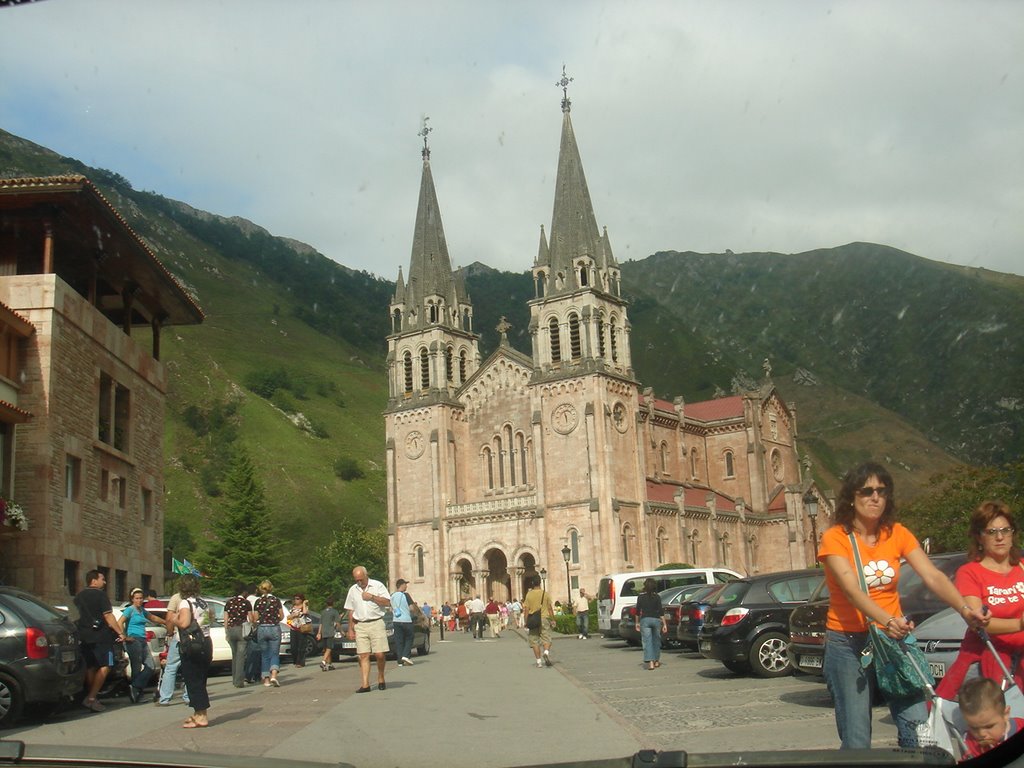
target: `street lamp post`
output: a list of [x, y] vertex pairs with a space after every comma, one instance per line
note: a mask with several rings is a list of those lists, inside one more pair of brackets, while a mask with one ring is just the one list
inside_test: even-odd
[[818, 540], [817, 534], [816, 519], [818, 511], [818, 502], [817, 497], [809, 488], [802, 500], [806, 511], [807, 516], [811, 523], [812, 529], [812, 542], [816, 551]]
[[571, 555], [571, 550], [568, 545], [564, 545], [561, 551], [565, 565], [567, 589], [567, 602], [569, 615], [572, 615], [573, 611], [573, 607], [572, 592], [569, 571], [569, 566]]
[[547, 570], [543, 567], [539, 569], [539, 574], [542, 581], [543, 588], [546, 590], [546, 586]]

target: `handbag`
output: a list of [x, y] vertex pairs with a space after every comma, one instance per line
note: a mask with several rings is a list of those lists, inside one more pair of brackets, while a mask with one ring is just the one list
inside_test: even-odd
[[[890, 637], [864, 615], [868, 628], [870, 643], [861, 654], [861, 668], [873, 666], [879, 688], [888, 699], [904, 699], [920, 696], [935, 684], [924, 654], [918, 647], [912, 634], [908, 634], [903, 640], [896, 640]], [[849, 535], [853, 549], [856, 568], [862, 589], [869, 594], [855, 535], [851, 531]]]
[[528, 614], [525, 622], [527, 629], [533, 630], [541, 628], [544, 597], [546, 593], [542, 591], [541, 607], [535, 612]]
[[179, 653], [182, 658], [195, 659], [201, 657], [206, 651], [206, 637], [196, 618], [197, 606], [191, 599], [187, 601], [190, 605], [191, 623], [187, 628], [179, 629]]

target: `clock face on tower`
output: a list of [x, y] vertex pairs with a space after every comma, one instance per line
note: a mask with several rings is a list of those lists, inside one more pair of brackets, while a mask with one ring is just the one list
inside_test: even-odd
[[576, 408], [567, 402], [559, 405], [553, 410], [551, 418], [552, 429], [561, 434], [567, 434], [573, 431], [578, 424], [579, 417]]
[[425, 446], [423, 436], [419, 431], [413, 431], [408, 434], [405, 441], [405, 451], [408, 458], [415, 459], [423, 454]]
[[625, 433], [628, 428], [628, 422], [626, 416], [626, 408], [621, 402], [617, 402], [612, 410], [612, 420], [615, 427], [620, 433]]

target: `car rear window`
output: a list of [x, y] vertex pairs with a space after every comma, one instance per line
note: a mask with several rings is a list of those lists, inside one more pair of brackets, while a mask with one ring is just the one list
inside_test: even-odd
[[6, 606], [10, 606], [30, 623], [47, 623], [64, 618], [65, 614], [60, 613], [50, 606], [28, 595], [8, 593], [1, 596], [0, 600]]
[[725, 585], [714, 599], [713, 605], [716, 607], [728, 606], [739, 603], [748, 591], [750, 586], [749, 582], [738, 581], [734, 581]]
[[822, 579], [824, 575], [816, 575], [806, 576], [774, 582], [768, 586], [768, 592], [777, 600], [784, 603], [795, 602], [806, 602]]
[[607, 600], [611, 598], [610, 589], [611, 583], [611, 579], [604, 578], [599, 581], [598, 595], [598, 599], [603, 600]]

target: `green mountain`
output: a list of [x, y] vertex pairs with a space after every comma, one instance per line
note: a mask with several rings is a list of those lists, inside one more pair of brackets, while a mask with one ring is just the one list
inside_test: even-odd
[[[795, 255], [663, 253], [622, 265], [624, 289], [630, 300], [634, 364], [639, 380], [662, 397], [701, 401], [761, 379], [766, 358], [782, 395], [797, 405], [800, 449], [810, 452], [818, 480], [834, 486], [840, 472], [857, 460], [874, 456], [890, 463], [906, 498], [925, 490], [931, 475], [962, 462], [997, 463], [1024, 454], [1024, 356], [1018, 328], [1024, 327], [1024, 278], [939, 264], [880, 245], [859, 244]], [[308, 554], [342, 518], [373, 525], [385, 519], [383, 410], [387, 399], [384, 358], [392, 282], [336, 264], [302, 243], [274, 236], [245, 219], [218, 217], [150, 192], [137, 191], [117, 173], [91, 168], [0, 130], [0, 176], [38, 176], [73, 172], [88, 175], [200, 303], [208, 317], [201, 326], [169, 328], [161, 344], [171, 380], [165, 432], [167, 540], [180, 549], [207, 536], [231, 446], [245, 445], [254, 459], [275, 518], [289, 585], [301, 585]], [[494, 329], [503, 314], [512, 323], [511, 344], [530, 354], [528, 300], [534, 296], [531, 275], [500, 272], [476, 263], [464, 269], [484, 356], [498, 344]]]

